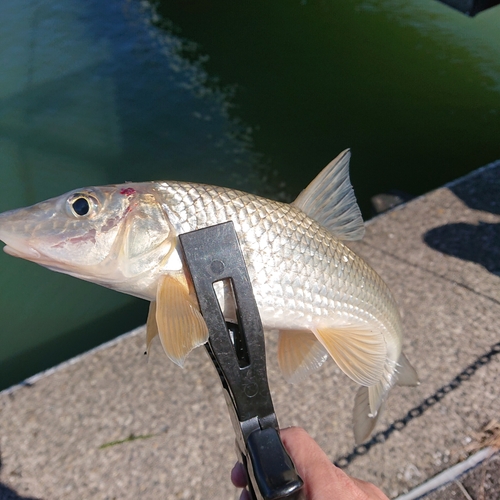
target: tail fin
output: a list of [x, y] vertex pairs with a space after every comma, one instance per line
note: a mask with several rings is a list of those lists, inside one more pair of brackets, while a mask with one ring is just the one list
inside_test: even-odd
[[384, 405], [382, 402], [376, 415], [371, 414], [369, 392], [371, 388], [362, 386], [358, 391], [355, 398], [355, 402], [353, 414], [353, 428], [355, 443], [358, 445], [366, 441], [374, 429], [378, 419], [383, 409]]
[[397, 378], [396, 384], [402, 386], [416, 386], [420, 384], [416, 371], [402, 352], [398, 361]]
[[395, 384], [405, 386], [415, 386], [419, 384], [417, 373], [411, 365], [405, 355], [401, 353], [395, 374], [392, 378], [390, 385], [381, 380], [373, 386], [367, 387], [362, 386], [358, 391], [356, 395], [353, 413], [353, 424], [354, 436], [356, 444], [360, 444], [367, 440], [372, 432], [383, 409], [386, 398], [391, 387]]

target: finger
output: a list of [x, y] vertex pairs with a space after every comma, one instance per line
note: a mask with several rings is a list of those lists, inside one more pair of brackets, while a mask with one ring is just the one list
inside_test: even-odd
[[310, 500], [324, 500], [334, 498], [338, 500], [347, 499], [365, 499], [382, 500], [388, 498], [374, 486], [351, 478], [344, 472], [335, 466], [312, 438], [304, 429], [292, 427], [281, 431], [282, 441], [295, 464], [297, 471], [304, 481], [306, 497]]
[[240, 500], [251, 500], [251, 498], [249, 493], [245, 488], [240, 495]]
[[388, 498], [381, 490], [371, 483], [356, 478], [352, 478], [352, 480], [359, 488], [362, 491], [371, 499], [382, 500], [388, 500]]
[[247, 479], [246, 472], [244, 467], [242, 463], [237, 462], [233, 468], [231, 472], [231, 480], [234, 486], [238, 488], [244, 488], [247, 484]]

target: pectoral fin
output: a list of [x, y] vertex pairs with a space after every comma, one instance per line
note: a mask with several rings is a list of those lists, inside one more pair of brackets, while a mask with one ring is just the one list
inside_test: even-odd
[[377, 384], [382, 377], [386, 356], [386, 346], [382, 333], [363, 325], [352, 325], [354, 326], [322, 327], [317, 329], [315, 333], [320, 341], [344, 373], [357, 383], [364, 386], [371, 386]]
[[152, 342], [154, 338], [158, 335], [158, 327], [156, 321], [156, 302], [152, 301], [150, 304], [146, 326], [146, 350], [145, 354], [149, 355], [151, 342]]
[[327, 358], [327, 352], [311, 331], [305, 330], [280, 330], [278, 344], [278, 362], [285, 379], [291, 383], [297, 383], [305, 379], [309, 373], [318, 369]]
[[190, 297], [186, 286], [170, 275], [161, 276], [157, 291], [156, 310], [155, 316], [160, 339], [167, 356], [181, 367], [186, 357], [192, 349], [207, 342], [208, 338], [208, 329], [195, 301]]

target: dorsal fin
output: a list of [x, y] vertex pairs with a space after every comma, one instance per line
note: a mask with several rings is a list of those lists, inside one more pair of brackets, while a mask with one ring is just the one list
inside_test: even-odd
[[362, 238], [364, 234], [364, 225], [360, 209], [357, 204], [352, 186], [349, 177], [349, 169], [350, 151], [346, 149], [327, 165], [297, 198], [292, 204], [301, 210], [328, 230], [336, 237], [343, 240], [357, 240]]

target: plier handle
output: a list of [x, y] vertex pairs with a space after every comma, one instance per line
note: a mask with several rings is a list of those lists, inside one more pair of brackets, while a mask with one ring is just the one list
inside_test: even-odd
[[[179, 235], [185, 264], [191, 277], [201, 310], [209, 331], [209, 338], [206, 348], [219, 374], [236, 438], [237, 454], [247, 470], [249, 492], [252, 498], [258, 500], [272, 500], [283, 499], [298, 500], [303, 498], [303, 483], [282, 443], [267, 378], [264, 335], [261, 321], [248, 273], [233, 222], [224, 223]], [[216, 282], [221, 282], [226, 296], [231, 293], [236, 320], [226, 321], [214, 288]]]

